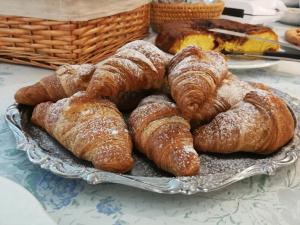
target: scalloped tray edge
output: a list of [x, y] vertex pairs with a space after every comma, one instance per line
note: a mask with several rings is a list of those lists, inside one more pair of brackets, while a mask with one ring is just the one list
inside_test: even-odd
[[119, 174], [103, 171], [93, 168], [74, 169], [71, 165], [66, 165], [61, 159], [48, 156], [38, 145], [33, 139], [22, 130], [20, 112], [16, 103], [8, 107], [6, 113], [5, 118], [16, 140], [16, 148], [26, 152], [29, 159], [32, 163], [37, 164], [42, 168], [48, 170], [57, 175], [69, 178], [77, 178], [82, 179], [91, 184], [108, 183], [117, 183], [154, 192], [168, 194], [175, 194], [179, 193], [189, 195], [199, 193], [215, 191], [228, 186], [236, 182], [252, 176], [264, 174], [269, 175], [274, 175], [277, 169], [291, 164], [295, 162], [300, 154], [300, 146], [298, 146], [300, 142], [299, 122], [300, 116], [300, 100], [294, 98], [283, 92], [273, 89], [276, 94], [280, 93], [289, 104], [288, 104], [295, 118], [296, 124], [295, 135], [288, 145], [282, 147], [292, 149], [286, 153], [280, 160], [274, 160], [269, 164], [263, 165], [254, 165], [243, 170], [233, 176], [224, 179], [209, 188], [203, 187], [198, 182], [200, 176], [184, 177], [159, 177], [159, 178], [136, 176]]

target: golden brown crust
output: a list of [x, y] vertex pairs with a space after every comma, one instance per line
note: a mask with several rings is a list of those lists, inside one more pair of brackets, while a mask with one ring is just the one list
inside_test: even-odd
[[159, 73], [165, 73], [165, 66], [169, 63], [169, 59], [165, 53], [161, 51], [155, 50], [154, 50], [153, 46], [154, 45], [149, 42], [141, 41], [142, 40], [139, 40], [128, 43], [121, 48], [118, 50], [120, 51], [124, 49], [132, 49], [138, 51], [143, 54], [148, 58], [150, 59], [154, 66], [155, 64]]
[[158, 166], [162, 169], [171, 173], [177, 176], [189, 176], [198, 174], [199, 170], [199, 158], [193, 147], [193, 143], [192, 136], [190, 132], [190, 126], [188, 122], [180, 116], [179, 112], [175, 104], [170, 101], [166, 96], [158, 95], [153, 95], [142, 100], [139, 106], [130, 114], [129, 122], [136, 147]]
[[[271, 28], [260, 25], [255, 25], [243, 23], [238, 22], [225, 19], [204, 19], [202, 20], [196, 20], [183, 22], [169, 23], [163, 25], [161, 31], [158, 35], [155, 42], [156, 46], [157, 46], [164, 51], [174, 54], [176, 53], [172, 48], [177, 41], [182, 40], [189, 35], [199, 34], [203, 34], [214, 38], [214, 47], [211, 49], [217, 49], [221, 43], [227, 42], [231, 42], [237, 45], [242, 45], [247, 39], [247, 38], [229, 35], [211, 31], [207, 30], [209, 29], [218, 28], [247, 34], [252, 35], [264, 33], [268, 33], [277, 38], [276, 34]], [[275, 49], [268, 49], [271, 50], [277, 50]]]
[[63, 98], [68, 97], [79, 91], [84, 91], [86, 88], [95, 70], [94, 66], [90, 64], [83, 64], [81, 65], [65, 65], [58, 68], [56, 72], [52, 75], [45, 77], [35, 84], [30, 86], [24, 87], [18, 90], [15, 95], [15, 99], [17, 103], [29, 105], [34, 105], [38, 104], [42, 102], [51, 101], [56, 101]]
[[293, 137], [294, 131], [294, 121], [291, 113], [285, 103], [278, 97], [267, 91], [261, 90], [255, 90], [246, 94], [243, 101], [237, 104], [228, 111], [218, 114], [209, 124], [202, 126], [195, 130], [194, 135], [194, 145], [197, 150], [203, 152], [229, 153], [242, 151], [247, 152], [251, 152], [261, 154], [269, 154], [274, 152], [284, 145]]
[[212, 119], [220, 113], [228, 110], [236, 104], [242, 101], [246, 94], [257, 89], [259, 89], [271, 92], [271, 89], [265, 85], [260, 83], [256, 83], [250, 84], [239, 79], [235, 76], [229, 72], [228, 73], [225, 78], [217, 89], [216, 94], [211, 96], [206, 100], [201, 108], [197, 112], [199, 116], [197, 120], [191, 120], [191, 125], [193, 129], [211, 121]]
[[185, 118], [190, 119], [203, 120], [201, 110], [204, 105], [210, 98], [215, 98], [217, 88], [225, 77], [227, 73], [227, 66], [224, 58], [220, 53], [209, 51], [203, 51], [196, 47], [190, 46], [175, 55], [175, 56], [171, 61], [169, 67], [169, 73], [168, 75], [171, 94]]
[[34, 108], [34, 112], [31, 119], [31, 122], [40, 127], [45, 128], [45, 123], [47, 112], [52, 103], [53, 102], [44, 102], [43, 104], [39, 104]]
[[132, 143], [125, 123], [121, 114], [113, 103], [104, 99], [89, 99], [84, 92], [79, 92], [71, 97], [59, 100], [55, 103], [48, 102], [37, 105], [34, 109], [32, 116], [32, 122], [37, 125], [43, 128], [66, 148], [79, 158], [86, 160], [91, 161], [96, 168], [114, 172], [128, 172], [133, 166], [133, 159], [131, 154], [132, 150]]
[[157, 89], [161, 87], [164, 81], [165, 71], [166, 65], [168, 61], [166, 54], [150, 43], [145, 41], [138, 40], [130, 43], [121, 48], [112, 56], [105, 61], [97, 69], [87, 89], [87, 93], [92, 97], [106, 97], [113, 100], [125, 92], [131, 92], [152, 89]]
[[285, 39], [289, 42], [296, 45], [300, 46], [300, 28], [292, 28], [294, 29], [290, 29], [285, 32]]
[[188, 35], [193, 34], [198, 34], [202, 32], [191, 29], [190, 23], [169, 23], [164, 25], [163, 24], [161, 32], [159, 32], [155, 40], [155, 45], [162, 50], [169, 53], [174, 54], [176, 53], [170, 51], [172, 47], [177, 40], [181, 40]]
[[192, 23], [191, 27], [196, 30], [218, 28], [248, 34], [255, 34], [272, 31], [272, 29], [268, 27], [260, 25], [256, 25], [244, 23], [242, 23], [235, 21], [224, 19], [209, 19], [205, 20], [196, 20], [196, 21]]
[[57, 75], [55, 73], [54, 75], [48, 76], [40, 80], [39, 82], [41, 85], [45, 90], [49, 99], [46, 100], [50, 101], [56, 101], [63, 98], [67, 97], [67, 94], [66, 94], [62, 85]]
[[240, 80], [235, 76], [229, 72], [218, 88], [217, 87], [216, 95], [212, 95], [205, 103], [198, 113], [202, 116], [199, 116], [201, 122], [206, 122], [212, 119], [218, 114], [222, 112], [226, 111], [239, 102], [243, 100], [243, 99], [247, 93], [256, 89], [256, 88], [260, 89], [267, 90], [267, 87], [260, 84], [255, 84], [255, 86], [250, 85], [250, 84]]
[[50, 98], [42, 84], [39, 81], [38, 83], [28, 86], [20, 88], [15, 94], [14, 98], [17, 103], [28, 105], [36, 105], [42, 102], [44, 102], [49, 101], [49, 97]]

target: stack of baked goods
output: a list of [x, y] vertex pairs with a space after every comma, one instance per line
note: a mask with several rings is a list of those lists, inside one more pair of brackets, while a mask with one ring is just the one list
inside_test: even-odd
[[[45, 78], [33, 85], [22, 88], [15, 94], [16, 103], [34, 106], [31, 121], [36, 125], [44, 129], [77, 157], [91, 162], [98, 169], [114, 172], [124, 173], [130, 171], [135, 164], [132, 155], [133, 147], [144, 154], [160, 168], [176, 176], [189, 176], [198, 174], [200, 169], [201, 153], [206, 152], [222, 153], [243, 152], [253, 152], [259, 154], [269, 154], [278, 150], [293, 137], [294, 123], [292, 115], [284, 101], [272, 93], [269, 88], [261, 84], [251, 85], [240, 80], [229, 72], [223, 55], [214, 51], [205, 51], [193, 46], [187, 47], [170, 59], [166, 54], [150, 43], [143, 41], [134, 41], [124, 46], [100, 65], [68, 65], [60, 67], [54, 74]], [[123, 114], [129, 112], [129, 119], [125, 122]]]
[[[161, 49], [172, 54], [175, 54], [190, 45], [194, 45], [200, 47], [205, 50], [213, 50], [221, 52], [256, 52], [277, 51], [280, 47], [276, 44], [247, 38], [230, 34], [236, 32], [247, 35], [274, 41], [278, 41], [278, 35], [270, 28], [265, 26], [242, 23], [225, 19], [202, 19], [200, 20], [195, 20], [183, 22], [171, 23], [167, 23], [163, 25], [156, 39], [156, 45]], [[228, 34], [217, 32], [213, 29], [221, 29], [227, 31], [229, 31]]]

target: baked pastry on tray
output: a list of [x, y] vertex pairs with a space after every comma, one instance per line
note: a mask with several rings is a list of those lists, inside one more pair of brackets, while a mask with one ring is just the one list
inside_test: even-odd
[[132, 148], [132, 144], [131, 139], [122, 115], [113, 103], [104, 99], [92, 99], [87, 97], [85, 92], [79, 92], [68, 98], [61, 99], [55, 103], [47, 102], [38, 104], [34, 109], [31, 121], [36, 125], [44, 129], [60, 143], [77, 157], [92, 162], [95, 168], [113, 172], [127, 172], [133, 167]]
[[192, 45], [199, 47], [205, 50], [214, 50], [222, 52], [255, 52], [276, 51], [279, 49], [279, 45], [274, 44], [241, 37], [218, 33], [219, 32], [209, 31], [209, 29], [217, 28], [232, 31], [243, 33], [249, 35], [276, 41], [278, 40], [278, 36], [271, 28], [260, 25], [254, 25], [223, 19], [201, 19], [203, 20], [198, 20], [165, 24], [162, 28], [156, 39], [156, 46], [168, 53], [175, 54], [186, 47]]
[[236, 104], [243, 100], [243, 99], [248, 92], [253, 91], [257, 89], [263, 89], [261, 90], [271, 91], [270, 88], [265, 85], [260, 83], [250, 84], [244, 81], [240, 80], [234, 75], [232, 73], [228, 72], [226, 76], [219, 86], [218, 86], [215, 94], [210, 96], [205, 102], [202, 107], [198, 111], [198, 116], [199, 114], [198, 120], [193, 122], [199, 123], [208, 122], [220, 113], [228, 110]]
[[43, 78], [38, 82], [32, 85], [20, 88], [15, 95], [15, 99], [17, 103], [28, 105], [36, 105], [43, 102], [50, 101], [56, 101], [60, 99], [68, 97], [74, 94], [79, 91], [84, 91], [87, 87], [96, 68], [93, 64], [83, 64], [81, 65], [65, 65], [61, 66], [52, 74]]
[[267, 91], [257, 89], [257, 90], [248, 92], [243, 100], [235, 105], [227, 111], [219, 114], [208, 124], [197, 128], [194, 133], [194, 144], [196, 149], [201, 152], [227, 153], [240, 152], [249, 152], [267, 155], [278, 150], [290, 140], [294, 134], [294, 120], [292, 115], [286, 104], [278, 97]]
[[[153, 45], [144, 41], [134, 41], [124, 46], [100, 65], [67, 65], [62, 67], [53, 75], [33, 85], [22, 88], [16, 93], [16, 102], [35, 106], [30, 120], [36, 125], [44, 129], [60, 143], [77, 157], [91, 162], [96, 168], [107, 171], [125, 173], [132, 169], [134, 162], [132, 155], [132, 139], [138, 151], [144, 154], [160, 168], [176, 176], [190, 176], [198, 174], [201, 169], [200, 158], [195, 149], [199, 152], [228, 153], [243, 151], [264, 154], [269, 154], [278, 150], [293, 137], [294, 123], [292, 115], [283, 100], [273, 94], [268, 87], [262, 84], [251, 85], [238, 79], [228, 71], [226, 61], [222, 54], [211, 50], [204, 50], [194, 46], [190, 46], [180, 51], [171, 59], [164, 53]], [[123, 114], [118, 110], [126, 108], [130, 114], [128, 121], [130, 133], [124, 119], [128, 116]], [[153, 96], [152, 89], [156, 89], [157, 93]]]
[[202, 120], [205, 115], [205, 110], [202, 110], [205, 103], [210, 99], [215, 97], [217, 88], [228, 73], [226, 61], [222, 54], [214, 51], [204, 51], [194, 46], [189, 46], [176, 54], [170, 62], [168, 70], [168, 77], [171, 94], [179, 108], [182, 112], [184, 117], [188, 119], [198, 119]]
[[190, 125], [188, 121], [181, 117], [178, 109], [174, 103], [169, 100], [165, 95], [151, 95], [142, 100], [137, 108], [130, 114], [129, 123], [131, 128], [133, 139], [138, 150], [143, 153], [159, 167], [164, 170], [177, 176], [189, 176], [198, 174], [199, 170], [199, 158], [193, 146], [193, 138], [190, 129]]
[[88, 95], [92, 97], [105, 97], [114, 101], [121, 93], [153, 89], [159, 89], [163, 84], [165, 75], [165, 71], [168, 60], [167, 55], [151, 43], [139, 40], [141, 41], [135, 41], [127, 44], [121, 48], [113, 55], [107, 59], [98, 67], [87, 88]]
[[103, 63], [95, 66], [91, 64], [73, 65], [65, 65], [58, 68], [55, 73], [42, 79], [35, 84], [20, 88], [15, 95], [15, 99], [17, 103], [28, 105], [35, 105], [47, 101], [56, 101], [60, 99], [72, 96], [76, 92], [86, 90], [91, 97], [105, 97], [110, 99], [117, 105], [120, 110], [125, 111], [133, 110], [137, 106], [138, 102], [154, 89], [160, 89], [164, 81], [165, 71], [166, 66], [169, 61], [169, 57], [155, 46], [149, 42], [138, 40], [129, 43], [125, 45]]

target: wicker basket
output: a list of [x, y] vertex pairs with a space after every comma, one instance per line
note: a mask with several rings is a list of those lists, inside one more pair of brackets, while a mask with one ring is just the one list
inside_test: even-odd
[[63, 64], [96, 63], [113, 53], [117, 48], [130, 41], [141, 38], [146, 36], [148, 32], [150, 19], [150, 5], [146, 4], [136, 9], [126, 12], [87, 21], [60, 21], [40, 19], [28, 17], [0, 16], [0, 60], [2, 61], [20, 64], [25, 64], [54, 69], [58, 66]]
[[169, 22], [180, 21], [184, 21], [196, 19], [204, 19], [217, 18], [221, 15], [224, 8], [224, 2], [218, 0], [211, 4], [199, 3], [151, 3], [151, 26], [154, 31], [159, 32], [161, 25]]

